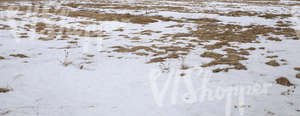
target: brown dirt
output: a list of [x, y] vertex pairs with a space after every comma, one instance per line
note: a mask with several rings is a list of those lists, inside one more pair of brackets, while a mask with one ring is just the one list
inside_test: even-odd
[[275, 80], [277, 84], [279, 84], [285, 86], [291, 86], [295, 84], [293, 84], [285, 77], [280, 77]]
[[2, 56], [1, 57], [0, 55], [0, 60], [2, 60], [6, 58]]

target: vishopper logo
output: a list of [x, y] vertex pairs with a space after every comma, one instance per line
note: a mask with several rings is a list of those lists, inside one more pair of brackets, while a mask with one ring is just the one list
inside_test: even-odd
[[[69, 28], [63, 27], [60, 25], [43, 23], [51, 16], [48, 14], [53, 14], [57, 16], [63, 16], [68, 17], [71, 11], [67, 8], [61, 7], [63, 3], [67, 3], [71, 1], [69, 0], [59, 1], [55, 0], [57, 1], [45, 1], [45, 3], [39, 5], [25, 6], [12, 5], [8, 6], [8, 7], [5, 12], [1, 12], [1, 18], [6, 19], [4, 20], [9, 21], [9, 26], [13, 27], [10, 31], [13, 38], [14, 39], [15, 39], [18, 44], [22, 40], [18, 37], [18, 33], [20, 29], [21, 26], [23, 26], [23, 23], [29, 23], [36, 22], [35, 26], [36, 32], [37, 33], [31, 34], [30, 33], [29, 40], [34, 40], [42, 38], [47, 38], [44, 40], [56, 40], [61, 38], [64, 36], [69, 37], [69, 35], [75, 35], [80, 36], [83, 38], [82, 47], [84, 53], [88, 52], [90, 49], [92, 44], [91, 43], [92, 41], [96, 41], [96, 46], [97, 51], [101, 51], [103, 46], [102, 43], [103, 39], [97, 36], [98, 35], [103, 34], [101, 30], [103, 30], [101, 26], [99, 25], [95, 25], [87, 27], [84, 29], [77, 29], [74, 27]], [[23, 21], [18, 21], [14, 19], [18, 18], [18, 14], [32, 15]], [[42, 33], [47, 35], [47, 37], [41, 37]], [[95, 38], [96, 37], [98, 38], [91, 40], [91, 38]]]
[[[215, 85], [210, 82], [212, 74], [211, 70], [206, 70], [202, 68], [198, 67], [197, 68], [193, 68], [185, 70], [170, 69], [170, 71], [166, 72], [159, 69], [155, 69], [151, 71], [149, 80], [154, 99], [158, 106], [163, 107], [167, 103], [171, 103], [168, 105], [175, 105], [180, 103], [187, 104], [191, 104], [209, 102], [215, 102], [219, 100], [226, 100], [225, 105], [225, 116], [231, 116], [232, 112], [232, 101], [236, 96], [238, 99], [238, 105], [237, 107], [241, 116], [244, 116], [246, 106], [245, 99], [246, 95], [250, 96], [254, 96], [263, 95], [268, 93], [268, 88], [273, 84], [258, 84], [258, 83], [251, 85], [247, 85], [233, 86], [227, 87]], [[165, 98], [170, 97], [170, 100]], [[212, 84], [214, 86], [208, 86]]]

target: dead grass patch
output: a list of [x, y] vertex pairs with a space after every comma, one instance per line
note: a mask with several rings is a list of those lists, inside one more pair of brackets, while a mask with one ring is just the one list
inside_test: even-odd
[[123, 28], [119, 28], [114, 30], [114, 31], [118, 31], [121, 32], [125, 30]]
[[300, 79], [300, 73], [298, 73], [297, 75], [296, 73], [296, 78]]
[[250, 11], [231, 11], [227, 13], [223, 13], [219, 11], [215, 10], [205, 10], [201, 12], [211, 14], [217, 14], [223, 16], [239, 17], [242, 16], [256, 16], [268, 19], [279, 18], [285, 18], [292, 17], [292, 15], [290, 14], [278, 14], [266, 13], [262, 13]]
[[293, 84], [285, 77], [280, 77], [275, 80], [277, 84], [279, 84], [285, 86], [291, 86], [295, 84]]
[[148, 30], [144, 30], [138, 33], [134, 33], [134, 34], [138, 34], [151, 36], [153, 32], [154, 33], [161, 33], [163, 31], [158, 31]]
[[279, 18], [285, 18], [292, 17], [292, 15], [290, 14], [277, 14], [265, 13], [265, 14], [258, 16], [261, 17], [268, 19]]
[[281, 39], [272, 37], [269, 37], [268, 40], [275, 41], [283, 41]]
[[0, 88], [0, 93], [5, 93], [10, 91], [10, 89], [6, 88]]
[[78, 42], [74, 40], [66, 42], [72, 44], [77, 44]]
[[178, 24], [176, 25], [172, 25], [165, 27], [168, 28], [172, 28], [179, 27], [180, 28], [184, 26], [184, 24]]
[[10, 30], [12, 28], [10, 26], [2, 24], [0, 24], [0, 30]]
[[71, 7], [76, 8], [80, 6], [81, 7], [93, 8], [110, 9], [120, 9], [125, 10], [123, 9], [134, 10], [158, 10], [165, 11], [163, 10], [170, 11], [183, 11], [185, 10], [184, 7], [167, 6], [163, 6], [151, 5], [151, 7], [149, 6], [141, 6], [137, 5], [137, 4], [133, 6], [131, 5], [114, 4], [108, 4], [106, 3], [100, 4], [80, 3], [71, 3], [67, 4], [64, 4], [62, 5]]
[[276, 24], [277, 22], [276, 26], [283, 27], [288, 27], [292, 25], [289, 23], [285, 23], [282, 21], [277, 21]]
[[54, 40], [54, 38], [45, 37], [41, 37], [39, 38], [38, 39], [38, 40], [47, 41]]
[[300, 67], [295, 67], [294, 70], [299, 71], [300, 71]]
[[272, 56], [266, 56], [266, 58], [278, 58], [278, 56], [276, 55]]
[[245, 11], [230, 11], [230, 12], [225, 14], [221, 14], [221, 15], [230, 16], [238, 17], [243, 16], [254, 16], [259, 14], [255, 12]]
[[98, 20], [99, 21], [116, 21], [125, 22], [129, 22], [137, 24], [147, 24], [151, 23], [158, 22], [158, 20], [165, 21], [179, 21], [177, 20], [171, 19], [170, 17], [154, 16], [135, 15], [127, 14], [118, 14], [106, 13], [102, 13], [95, 11], [85, 10], [82, 10], [78, 11], [73, 11], [69, 12], [69, 17], [85, 17]]
[[222, 21], [212, 18], [203, 18], [195, 19], [189, 18], [185, 20], [190, 21], [191, 21], [198, 24], [211, 23], [221, 22]]
[[217, 59], [218, 59], [224, 56], [225, 55], [213, 52], [205, 52], [199, 56], [204, 57], [210, 58]]
[[[227, 72], [230, 69], [245, 70], [247, 70], [246, 66], [245, 66], [238, 61], [243, 60], [248, 60], [247, 58], [243, 57], [233, 54], [230, 54], [225, 57], [220, 58], [213, 61], [209, 63], [201, 65], [203, 66], [201, 67], [207, 67], [209, 66], [222, 65], [226, 64], [232, 66], [234, 67], [225, 68], [221, 69]], [[216, 70], [215, 72], [217, 72]]]
[[248, 48], [245, 50], [256, 50], [256, 48], [252, 47]]
[[232, 46], [226, 41], [221, 41], [223, 42], [218, 42], [212, 45], [206, 45], [203, 47], [209, 50], [218, 49], [223, 47], [224, 46], [229, 46], [227, 47]]
[[94, 57], [96, 55], [90, 54], [85, 55], [88, 57]]
[[22, 58], [29, 58], [29, 57], [23, 54], [10, 54], [9, 56]]
[[139, 37], [135, 37], [131, 38], [131, 40], [141, 40], [141, 38]]
[[271, 66], [276, 67], [280, 66], [280, 64], [275, 60], [271, 60], [271, 61], [264, 63]]

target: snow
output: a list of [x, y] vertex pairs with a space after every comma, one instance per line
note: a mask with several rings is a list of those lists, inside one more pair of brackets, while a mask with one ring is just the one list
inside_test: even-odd
[[[91, 116], [101, 115], [110, 116], [163, 116], [167, 115], [178, 116], [196, 116], [200, 115], [211, 116], [227, 115], [225, 113], [232, 112], [231, 116], [242, 115], [248, 116], [259, 115], [272, 115], [267, 112], [273, 112], [277, 115], [298, 116], [300, 113], [300, 89], [298, 86], [300, 82], [295, 76], [298, 72], [292, 69], [300, 66], [300, 41], [288, 39], [281, 42], [280, 43], [261, 39], [261, 43], [252, 43], [244, 44], [236, 43], [240, 48], [259, 47], [263, 46], [266, 50], [257, 49], [248, 56], [249, 60], [241, 62], [247, 66], [248, 70], [233, 70], [228, 72], [212, 73], [209, 79], [208, 86], [213, 92], [217, 88], [227, 89], [231, 87], [237, 87], [241, 88], [256, 85], [260, 86], [265, 85], [271, 85], [266, 88], [267, 93], [249, 95], [245, 95], [244, 105], [250, 105], [250, 107], [240, 108], [233, 108], [242, 103], [239, 95], [227, 97], [225, 96], [219, 99], [215, 98], [207, 98], [202, 102], [199, 101], [201, 94], [197, 93], [197, 102], [189, 103], [184, 102], [191, 96], [185, 96], [188, 89], [188, 85], [183, 77], [179, 79], [179, 87], [176, 104], [172, 104], [172, 91], [175, 87], [174, 83], [175, 77], [172, 77], [169, 88], [163, 98], [162, 106], [158, 105], [153, 92], [153, 84], [150, 80], [152, 70], [160, 69], [161, 65], [169, 65], [179, 75], [180, 60], [176, 59], [169, 60], [163, 63], [149, 64], [145, 63], [151, 58], [147, 57], [138, 56], [128, 53], [108, 53], [103, 51], [110, 50], [112, 46], [120, 46], [143, 45], [148, 46], [152, 45], [151, 40], [156, 39], [165, 34], [172, 34], [188, 32], [187, 27], [195, 28], [196, 24], [188, 23], [184, 23], [183, 28], [165, 28], [165, 27], [178, 24], [177, 22], [167, 22], [161, 21], [144, 25], [113, 21], [99, 21], [100, 25], [82, 25], [78, 23], [72, 24], [68, 22], [85, 21], [91, 21], [91, 19], [85, 18], [60, 17], [64, 19], [60, 21], [55, 21], [43, 18], [28, 20], [19, 21], [13, 20], [5, 21], [1, 20], [0, 24], [10, 25], [14, 30], [19, 26], [24, 24], [42, 22], [80, 29], [94, 30], [101, 29], [105, 30], [105, 34], [109, 35], [109, 39], [101, 38], [103, 42], [103, 47], [102, 52], [96, 50], [97, 41], [92, 38], [85, 38], [91, 40], [91, 45], [87, 52], [83, 52], [84, 42], [84, 37], [74, 36], [80, 38], [78, 45], [72, 45], [73, 49], [58, 49], [69, 45], [66, 40], [59, 40], [43, 41], [36, 39], [41, 36], [33, 31], [27, 33], [31, 36], [36, 38], [30, 39], [15, 38], [13, 34], [27, 31], [19, 29], [15, 32], [11, 30], [0, 30], [0, 55], [6, 58], [0, 61], [0, 88], [7, 87], [13, 89], [9, 92], [5, 93], [0, 93], [0, 115], [11, 116], [52, 116], [65, 115], [80, 116], [84, 115]], [[178, 19], [187, 18], [214, 18], [220, 20], [225, 24], [230, 23], [241, 25], [259, 25], [274, 26], [279, 19], [265, 19], [257, 16], [252, 17], [244, 16], [238, 17], [220, 16], [216, 14], [192, 13], [184, 13], [172, 11], [159, 11], [156, 13], [151, 13], [147, 15], [160, 15], [166, 17], [171, 16]], [[238, 10], [280, 13], [289, 13], [288, 8], [281, 6], [260, 6], [237, 3], [237, 5], [244, 6]], [[186, 64], [199, 69], [200, 65], [211, 60], [198, 56], [206, 50], [200, 47], [196, 47], [190, 54], [186, 56]], [[264, 64], [269, 60], [264, 57], [270, 55], [277, 55], [281, 58], [287, 60], [289, 64], [278, 67], [271, 67]], [[296, 88], [283, 86], [276, 84], [274, 80], [282, 76], [286, 77], [297, 86]], [[206, 7], [213, 8], [209, 5], [217, 6], [218, 10], [230, 11], [238, 9], [226, 8], [227, 3], [219, 2], [207, 2]], [[193, 83], [191, 88], [198, 89], [203, 85], [204, 77], [200, 77], [194, 76], [190, 77]], [[108, 10], [100, 9], [107, 14], [111, 11], [120, 14], [127, 13], [134, 14], [138, 13], [142, 14], [145, 11], [137, 11], [112, 9]], [[131, 37], [138, 36], [142, 38], [143, 43], [135, 43], [120, 36], [120, 33]], [[156, 81], [159, 85], [160, 90], [164, 85], [170, 73], [166, 73]], [[160, 33], [154, 33], [150, 36], [132, 33], [144, 31], [143, 30], [163, 31]], [[9, 56], [17, 53], [21, 53], [29, 56], [29, 58], [20, 58]], [[288, 90], [293, 90], [296, 92], [291, 95], [281, 95], [281, 93]], [[72, 61], [71, 66], [65, 66], [61, 63], [65, 61]], [[30, 18], [34, 13], [18, 17], [23, 19]], [[297, 20], [288, 18], [284, 20], [292, 21], [296, 26]], [[113, 30], [123, 28], [124, 32], [117, 32]], [[156, 44], [172, 45], [174, 43], [161, 43], [157, 42]], [[218, 66], [205, 69], [207, 72]], [[88, 54], [93, 54], [95, 57], [87, 57]], [[264, 51], [274, 51], [274, 53], [267, 53]], [[175, 4], [180, 4], [180, 2], [173, 2]], [[66, 58], [66, 52], [70, 55]], [[85, 62], [92, 62], [90, 65]], [[83, 65], [83, 70], [79, 68]], [[262, 52], [266, 55], [261, 56]], [[241, 113], [242, 108], [245, 112]], [[231, 99], [233, 101], [228, 104]], [[281, 36], [273, 35], [282, 38]], [[200, 8], [203, 10], [207, 8]]]

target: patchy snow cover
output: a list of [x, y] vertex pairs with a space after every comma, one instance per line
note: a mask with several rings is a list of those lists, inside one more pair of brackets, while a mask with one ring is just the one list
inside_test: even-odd
[[[134, 23], [131, 19], [119, 20], [99, 20], [89, 17], [81, 17], [63, 16], [52, 13], [47, 13], [51, 17], [39, 17], [41, 13], [21, 11], [12, 11], [2, 8], [0, 12], [2, 17], [0, 21], [1, 27], [6, 24], [10, 29], [0, 29], [0, 56], [5, 59], [0, 59], [0, 88], [8, 88], [10, 92], [0, 93], [0, 115], [9, 116], [52, 116], [65, 115], [80, 116], [84, 115], [91, 116], [97, 115], [120, 116], [155, 116], [159, 115], [186, 116], [204, 115], [209, 116], [226, 116], [279, 115], [298, 116], [300, 112], [300, 91], [299, 86], [300, 80], [294, 76], [300, 72], [293, 68], [300, 67], [300, 40], [295, 40], [295, 35], [288, 37], [271, 33], [257, 36], [257, 42], [244, 43], [233, 41], [229, 42], [232, 47], [222, 46], [217, 49], [206, 50], [203, 45], [215, 45], [221, 40], [209, 40], [201, 42], [202, 46], [190, 41], [197, 39], [195, 35], [183, 37], [179, 34], [193, 32], [203, 25], [193, 22], [186, 19], [203, 19], [207, 18], [219, 20], [218, 24], [231, 24], [241, 26], [260, 25], [277, 28], [279, 20], [290, 25], [285, 28], [299, 29], [299, 12], [291, 12], [300, 6], [288, 7], [289, 4], [300, 3], [295, 1], [282, 4], [266, 5], [268, 6], [246, 3], [210, 2], [197, 2], [201, 7], [194, 5], [187, 1], [159, 1], [164, 4], [143, 2], [134, 5], [143, 7], [152, 6], [184, 7], [191, 10], [153, 10], [148, 13], [144, 9], [116, 8], [118, 3], [110, 4], [113, 8], [95, 8], [83, 6], [76, 8], [59, 4], [58, 8], [67, 8], [74, 12], [83, 10], [96, 11], [100, 13], [136, 16], [142, 15], [149, 17], [153, 16], [172, 17], [172, 21], [160, 20], [156, 17], [156, 22], [145, 24]], [[246, 49], [253, 47], [257, 49], [249, 51], [250, 55], [244, 56], [248, 59], [239, 61], [248, 68], [245, 70], [231, 70], [224, 72], [212, 73], [215, 68], [227, 68], [228, 64], [215, 65], [210, 67], [200, 67], [204, 64], [213, 61], [213, 59], [199, 56], [205, 52], [216, 52], [224, 55], [228, 54], [222, 49], [235, 47]], [[164, 57], [176, 52], [166, 49], [159, 49], [159, 47], [174, 46], [183, 48], [177, 51], [185, 53], [185, 48], [195, 46], [184, 56], [169, 58], [161, 62], [149, 63], [157, 53]], [[57, 27], [86, 30], [86, 32], [93, 31], [101, 35], [97, 37], [92, 37], [75, 33], [65, 38], [62, 30], [55, 34], [56, 38], [47, 40], [53, 29], [63, 29]], [[289, 17], [276, 17], [268, 18], [257, 16], [226, 16], [231, 11], [247, 11], [262, 13], [293, 14]], [[295, 85], [289, 87], [280, 85], [274, 80], [279, 77], [285, 77]], [[4, 3], [0, 6], [31, 6], [31, 2]], [[278, 56], [274, 59], [279, 62], [280, 66], [275, 67], [264, 64], [271, 60], [268, 56]], [[40, 21], [53, 27], [44, 27], [39, 34], [37, 25]], [[221, 12], [215, 13], [203, 13], [204, 10], [216, 10]], [[281, 42], [268, 40], [269, 37], [280, 38]], [[43, 8], [52, 8], [43, 2], [39, 2]], [[121, 5], [133, 5], [129, 3], [120, 1]], [[6, 16], [15, 12], [20, 15]], [[180, 35], [174, 39], [170, 35]], [[183, 66], [188, 66], [188, 70], [183, 70]], [[109, 4], [104, 1], [97, 4]], [[91, 2], [80, 2], [83, 4]], [[241, 30], [246, 31], [248, 27]], [[233, 4], [236, 8], [231, 7]]]

